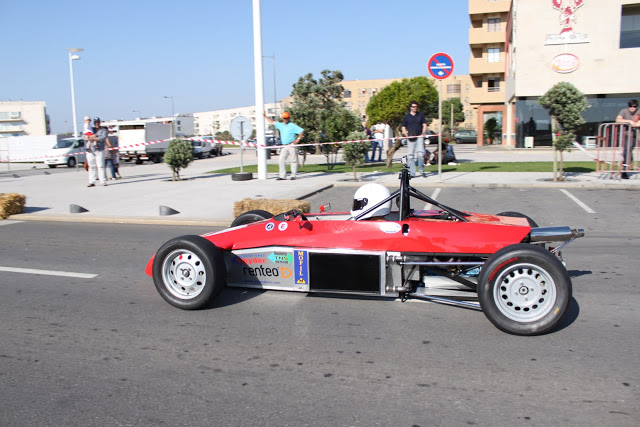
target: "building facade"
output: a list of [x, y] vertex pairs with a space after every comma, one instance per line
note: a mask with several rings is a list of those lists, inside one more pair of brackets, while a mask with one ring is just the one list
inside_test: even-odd
[[[470, 19], [469, 42], [471, 53], [471, 57], [469, 61], [469, 72], [471, 80], [470, 102], [473, 112], [473, 126], [478, 132], [478, 144], [484, 144], [483, 131], [484, 123], [491, 118], [495, 118], [501, 127], [505, 122], [506, 109], [505, 100], [505, 52], [506, 36], [511, 0], [469, 0], [469, 15]], [[492, 141], [497, 144], [502, 144], [502, 134]]]
[[0, 137], [19, 136], [42, 136], [50, 134], [50, 127], [49, 118], [46, 112], [46, 103], [42, 101], [0, 101]]
[[578, 139], [596, 135], [600, 123], [613, 122], [619, 112], [631, 98], [640, 99], [640, 81], [634, 71], [640, 63], [640, 0], [512, 0], [511, 5], [506, 45], [506, 110], [507, 118], [504, 128], [509, 146], [524, 147], [526, 137], [533, 137], [534, 145], [551, 145], [551, 119], [546, 111], [537, 102], [555, 83], [568, 82], [585, 94], [591, 107], [582, 114], [587, 122], [578, 133]]

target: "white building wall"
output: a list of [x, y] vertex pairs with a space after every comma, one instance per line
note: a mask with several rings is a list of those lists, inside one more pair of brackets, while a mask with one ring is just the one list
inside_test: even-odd
[[49, 134], [48, 118], [46, 114], [46, 103], [43, 101], [0, 101], [0, 137], [19, 136], [43, 136]]
[[[581, 6], [573, 11], [574, 20], [570, 21], [577, 38], [586, 38], [588, 43], [548, 44], [548, 40], [558, 36], [561, 32], [567, 16], [562, 17], [561, 12], [553, 7], [551, 1], [529, 0], [513, 0], [515, 18], [514, 27], [515, 63], [507, 64], [507, 72], [516, 72], [509, 77], [514, 80], [508, 87], [515, 92], [509, 95], [521, 97], [535, 97], [543, 95], [555, 84], [562, 81], [568, 81], [585, 94], [623, 94], [640, 92], [640, 81], [635, 70], [640, 64], [640, 48], [619, 49], [620, 35], [622, 4], [639, 4], [640, 0], [584, 0]], [[579, 67], [574, 71], [566, 73], [559, 73], [552, 68], [552, 61], [558, 55], [566, 53], [575, 55], [580, 61]], [[574, 1], [563, 0], [563, 7], [574, 5]]]

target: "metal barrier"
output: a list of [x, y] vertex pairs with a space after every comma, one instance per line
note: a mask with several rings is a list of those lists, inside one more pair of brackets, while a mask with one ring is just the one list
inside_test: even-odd
[[640, 134], [640, 128], [632, 128], [629, 124], [623, 123], [605, 123], [599, 126], [597, 141], [596, 172], [606, 174], [611, 174], [610, 178], [618, 178], [622, 172], [640, 172], [638, 161], [638, 145]]

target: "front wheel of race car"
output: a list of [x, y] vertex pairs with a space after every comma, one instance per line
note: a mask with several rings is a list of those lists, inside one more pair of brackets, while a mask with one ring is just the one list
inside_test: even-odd
[[537, 335], [545, 333], [557, 326], [566, 312], [572, 295], [572, 287], [569, 275], [559, 259], [543, 248], [528, 244], [514, 244], [506, 247], [498, 251], [489, 258], [483, 267], [478, 282], [478, 298], [484, 314], [500, 330], [517, 335]]
[[208, 240], [199, 236], [188, 235], [172, 239], [165, 244], [157, 251], [153, 264], [153, 278], [156, 289], [167, 302], [176, 307], [187, 310], [199, 309], [205, 306], [213, 299], [218, 296], [225, 284], [226, 274], [226, 269], [222, 252]]

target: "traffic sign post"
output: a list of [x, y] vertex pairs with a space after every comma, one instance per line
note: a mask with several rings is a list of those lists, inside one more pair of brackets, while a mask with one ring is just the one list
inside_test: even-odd
[[438, 177], [439, 181], [442, 181], [441, 177], [442, 165], [442, 141], [442, 81], [451, 75], [452, 75], [454, 68], [454, 63], [451, 57], [445, 53], [436, 53], [429, 59], [427, 68], [432, 77], [440, 81], [439, 101], [438, 105], [439, 115], [438, 160]]
[[241, 141], [240, 160], [240, 173], [236, 173], [232, 174], [232, 180], [238, 181], [252, 179], [252, 173], [248, 172], [244, 174], [243, 167], [243, 153], [246, 141], [249, 137], [253, 129], [251, 122], [249, 119], [243, 116], [237, 116], [231, 122], [231, 133], [234, 139]]

